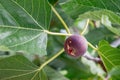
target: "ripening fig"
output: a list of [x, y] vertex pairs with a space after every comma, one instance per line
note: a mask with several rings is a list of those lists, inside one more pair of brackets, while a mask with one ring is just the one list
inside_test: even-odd
[[78, 35], [73, 35], [69, 37], [68, 37], [65, 42], [64, 44], [64, 48], [65, 52], [67, 52], [68, 55], [75, 57], [79, 57], [83, 55], [86, 51], [88, 46], [87, 43], [87, 41], [84, 36]]

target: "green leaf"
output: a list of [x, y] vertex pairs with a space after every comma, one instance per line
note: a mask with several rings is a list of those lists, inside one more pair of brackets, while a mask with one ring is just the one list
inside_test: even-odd
[[[64, 11], [71, 17], [74, 19], [75, 19], [79, 16], [78, 15], [85, 13], [83, 12], [86, 12], [90, 10], [94, 10], [90, 7], [88, 7], [83, 5], [79, 5], [76, 1], [77, 0], [71, 0], [67, 1], [63, 3], [61, 3], [61, 6]], [[71, 8], [71, 6], [72, 6], [72, 7]], [[94, 9], [95, 9], [95, 8], [94, 7]]]
[[106, 25], [104, 26], [108, 28], [107, 29], [116, 34], [120, 36], [120, 28], [118, 28], [112, 27], [112, 24], [115, 24], [120, 25], [120, 16], [116, 15], [115, 13], [108, 10], [97, 10], [99, 11], [94, 11], [86, 12], [85, 14], [81, 14], [78, 19], [78, 20], [85, 19], [90, 18], [88, 19], [96, 20], [100, 20], [103, 25]]
[[[119, 64], [120, 60], [120, 56], [119, 52], [120, 54], [120, 49], [111, 47], [108, 42], [103, 40], [104, 41], [100, 41], [99, 43], [99, 47], [98, 45], [99, 49], [98, 47], [99, 51], [99, 54], [104, 64], [106, 69], [107, 69], [108, 73], [109, 71], [111, 76], [112, 76], [113, 80], [117, 80], [120, 79], [120, 75], [119, 74], [116, 70], [115, 68], [117, 67], [115, 66], [120, 66], [120, 62]], [[116, 69], [118, 70], [120, 71], [120, 67], [119, 68]]]
[[51, 10], [49, 5], [48, 4], [47, 0], [39, 0], [35, 1], [31, 0], [0, 0], [0, 19], [0, 48], [1, 50], [5, 49], [6, 50], [10, 50], [8, 49], [15, 51], [24, 51], [26, 53], [35, 54], [39, 54], [41, 56], [46, 55], [47, 36], [47, 34], [43, 32], [44, 29], [48, 29], [49, 27], [51, 16]]
[[47, 38], [47, 34], [41, 31], [42, 30], [38, 30], [27, 28], [18, 27], [8, 26], [0, 26], [0, 31], [1, 35], [0, 33], [1, 38], [0, 39], [1, 39], [0, 44], [1, 46], [5, 46], [10, 49], [16, 51], [23, 51], [27, 53], [28, 52], [32, 54], [39, 54], [41, 56], [46, 55], [46, 50]]
[[120, 11], [120, 1], [118, 0], [98, 0], [100, 1], [96, 0], [71, 0], [67, 1], [61, 4], [61, 5], [65, 12], [73, 18], [77, 18], [78, 16], [79, 15], [84, 13], [88, 11], [100, 10], [103, 9], [110, 10], [114, 12], [119, 13]]
[[50, 4], [54, 5], [59, 1], [57, 0], [47, 0], [51, 3]]
[[[120, 10], [120, 1], [118, 0], [98, 0], [100, 1], [96, 0], [74, 0], [80, 5], [82, 5], [91, 7], [95, 8], [104, 9], [110, 10], [115, 12], [119, 12]], [[113, 8], [113, 6], [114, 6], [114, 7]]]
[[106, 28], [107, 26], [107, 30], [108, 29], [112, 32], [118, 35], [119, 37], [120, 35], [120, 28], [118, 28], [112, 27], [111, 20], [110, 22], [108, 16], [102, 16], [101, 22], [103, 22], [101, 23], [105, 25]]
[[120, 16], [116, 15], [115, 13], [108, 10], [99, 10], [95, 11], [90, 11], [80, 15], [79, 16], [78, 20], [85, 19], [89, 19], [87, 18], [94, 20], [102, 20], [100, 19], [104, 16], [108, 16], [109, 20], [114, 24], [120, 24]]
[[[44, 70], [41, 70], [40, 74], [39, 78], [40, 76], [40, 80], [48, 80], [46, 73]], [[36, 78], [36, 80], [37, 80], [37, 79]]]
[[[88, 65], [87, 67], [82, 61], [81, 62], [79, 58], [79, 60], [73, 59], [66, 57], [60, 57], [59, 59], [64, 62], [62, 63], [67, 65], [63, 68], [63, 70], [67, 70], [67, 72], [68, 72], [66, 76], [70, 78], [71, 79], [87, 79], [94, 76], [95, 75], [91, 73], [89, 67], [88, 69]], [[60, 65], [60, 64], [55, 63], [55, 64]]]
[[50, 80], [69, 80], [69, 79], [65, 77], [61, 74], [53, 69], [49, 67], [45, 67], [44, 69], [49, 79]]
[[46, 29], [49, 29], [51, 17], [51, 8], [48, 3], [48, 0], [13, 0], [17, 2], [15, 3], [19, 5], [18, 6], [22, 7], [24, 9], [26, 9], [24, 10], [28, 13], [26, 14], [30, 14], [30, 15], [38, 24]]
[[[96, 1], [98, 0], [91, 0], [93, 1], [89, 0], [71, 0], [69, 1], [68, 1], [62, 4], [61, 5], [65, 12], [73, 18], [77, 19], [76, 18], [78, 17], [79, 14], [79, 16], [78, 20], [84, 19], [88, 19], [89, 18], [93, 20], [101, 20], [103, 16], [107, 16], [113, 25], [114, 24], [120, 25], [120, 16], [118, 15], [120, 10], [119, 2], [120, 2], [120, 1], [113, 1], [111, 0], [112, 1], [106, 0], [102, 0]], [[107, 26], [105, 25], [106, 23], [105, 20], [103, 21], [105, 24], [104, 25], [111, 31], [119, 36], [120, 36], [120, 28], [118, 29], [119, 28], [115, 28], [111, 26]], [[72, 6], [74, 7], [71, 7]], [[116, 7], [113, 7], [114, 6]]]
[[[115, 38], [113, 38], [114, 34], [107, 29], [107, 28], [102, 25], [101, 24], [100, 28], [96, 28], [92, 30], [89, 31], [88, 34], [85, 35], [86, 39], [91, 43], [94, 45], [98, 44], [100, 40], [104, 40], [102, 39], [107, 40], [110, 42]], [[99, 37], [98, 38], [98, 36], [99, 36]]]
[[46, 80], [44, 72], [42, 70], [41, 72], [37, 70], [39, 68], [37, 66], [32, 63], [27, 59], [23, 56], [21, 55], [16, 55], [14, 56], [8, 57], [0, 60], [0, 80]]
[[108, 71], [109, 71], [116, 66], [120, 66], [120, 62], [119, 64], [120, 59], [120, 55], [119, 52], [120, 54], [120, 49], [111, 47], [107, 41], [100, 41], [99, 44], [98, 48], [99, 46], [98, 50], [99, 48], [99, 55], [101, 56], [102, 60], [103, 61], [105, 66], [107, 70]]
[[109, 74], [111, 76], [115, 79], [113, 80], [119, 80], [120, 78], [120, 66], [117, 66], [111, 70]]

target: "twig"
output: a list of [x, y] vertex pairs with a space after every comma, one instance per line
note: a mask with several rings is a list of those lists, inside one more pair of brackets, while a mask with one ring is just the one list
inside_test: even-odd
[[68, 34], [69, 33], [70, 35], [70, 31], [67, 25], [59, 14], [56, 10], [52, 5], [50, 5], [52, 10], [56, 15], [61, 22], [65, 28]]
[[99, 50], [95, 47], [89, 42], [87, 42], [90, 47], [97, 51]]
[[49, 63], [59, 56], [61, 54], [64, 52], [64, 49], [62, 49], [57, 53], [53, 56], [53, 57], [49, 59], [38, 68], [38, 70], [39, 72], [42, 68], [43, 70], [43, 66], [44, 67]]
[[49, 34], [54, 35], [65, 36], [69, 36], [73, 34], [69, 34], [61, 33], [51, 32], [47, 30], [45, 30], [43, 31]]
[[90, 20], [88, 18], [85, 26], [82, 32], [81, 33], [82, 36], [86, 31], [88, 27], [88, 25]]

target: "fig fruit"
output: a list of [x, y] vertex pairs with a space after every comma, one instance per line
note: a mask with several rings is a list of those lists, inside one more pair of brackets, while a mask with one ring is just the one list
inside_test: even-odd
[[76, 35], [69, 36], [66, 40], [64, 44], [64, 49], [67, 54], [74, 57], [79, 57], [83, 55], [86, 51], [88, 46], [86, 38], [83, 36], [75, 34]]

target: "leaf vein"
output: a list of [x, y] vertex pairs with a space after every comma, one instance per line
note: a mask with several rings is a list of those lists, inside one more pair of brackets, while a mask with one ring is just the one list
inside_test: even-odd
[[10, 46], [7, 47], [14, 47], [22, 45], [27, 43], [37, 38], [41, 35], [41, 33], [32, 38], [24, 42], [20, 43]]
[[31, 74], [35, 72], [37, 70], [32, 71], [27, 73], [26, 73], [14, 76], [8, 77], [1, 80], [6, 80], [18, 77]]

